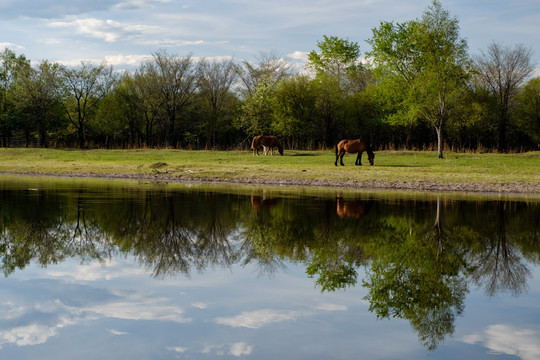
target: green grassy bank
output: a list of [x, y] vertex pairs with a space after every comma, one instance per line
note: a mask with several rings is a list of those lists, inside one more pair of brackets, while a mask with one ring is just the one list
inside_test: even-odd
[[67, 150], [45, 149], [11, 149], [1, 148], [0, 153], [0, 173], [35, 175], [85, 176], [198, 181], [226, 181], [244, 183], [265, 183], [297, 185], [307, 185], [367, 187], [385, 184], [399, 188], [399, 184], [406, 184], [413, 189], [418, 184], [462, 185], [467, 192], [467, 185], [501, 186], [510, 184], [526, 186], [530, 189], [540, 189], [540, 151], [518, 154], [476, 154], [446, 153], [444, 159], [438, 159], [435, 152], [391, 151], [376, 151], [375, 165], [370, 167], [365, 153], [363, 157], [363, 167], [354, 166], [355, 155], [346, 154], [344, 161], [346, 166], [334, 167], [335, 156], [332, 151], [285, 151], [285, 156], [253, 156], [250, 151], [198, 151], [176, 150]]

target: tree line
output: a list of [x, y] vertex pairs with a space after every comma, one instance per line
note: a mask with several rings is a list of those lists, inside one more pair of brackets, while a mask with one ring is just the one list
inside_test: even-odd
[[332, 147], [342, 138], [365, 138], [377, 149], [438, 149], [438, 156], [443, 158], [443, 148], [458, 151], [518, 151], [537, 150], [540, 143], [540, 78], [530, 78], [534, 70], [531, 50], [522, 45], [509, 46], [494, 42], [478, 55], [469, 54], [466, 40], [461, 37], [458, 21], [436, 0], [417, 19], [401, 23], [381, 22], [367, 41], [371, 46], [371, 51], [363, 55], [357, 42], [326, 35], [309, 54], [304, 71], [294, 71], [292, 64], [275, 52], [263, 53], [253, 62], [228, 59], [199, 59], [190, 54], [182, 57], [160, 49], [133, 71], [117, 71], [104, 62], [99, 65], [85, 62], [73, 67], [47, 61], [32, 65], [26, 57], [6, 48], [0, 55], [0, 146], [10, 146], [14, 137], [23, 138], [28, 146], [34, 138], [36, 147], [123, 148], [158, 147], [204, 149], [246, 148], [255, 134], [274, 134], [281, 138], [286, 148], [311, 149]]

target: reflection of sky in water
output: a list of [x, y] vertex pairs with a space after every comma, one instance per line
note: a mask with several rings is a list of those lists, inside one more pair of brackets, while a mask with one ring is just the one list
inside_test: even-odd
[[484, 348], [486, 353], [498, 355], [509, 355], [515, 358], [527, 360], [540, 359], [540, 268], [532, 268], [533, 274], [528, 284], [527, 291], [521, 296], [517, 297], [509, 295], [499, 295], [489, 298], [485, 296], [482, 290], [472, 291], [467, 298], [467, 303], [463, 319], [458, 317], [454, 338], [475, 348], [480, 347]]
[[540, 358], [540, 289], [538, 268], [528, 283], [528, 292], [519, 297], [504, 294], [489, 298], [480, 290], [473, 290], [467, 297], [463, 317], [457, 317], [455, 334], [432, 353], [423, 348], [406, 319], [377, 320], [363, 299], [367, 291], [359, 285], [344, 291], [322, 294], [300, 266], [288, 265], [288, 269], [269, 276], [259, 275], [251, 266], [209, 270], [201, 274], [194, 272], [189, 279], [181, 275], [159, 279], [153, 278], [131, 259], [113, 259], [105, 266], [95, 263], [80, 265], [76, 260], [43, 269], [34, 265], [0, 280], [0, 354], [1, 358], [154, 359], [190, 358], [321, 359], [488, 358], [503, 355], [529, 360]]

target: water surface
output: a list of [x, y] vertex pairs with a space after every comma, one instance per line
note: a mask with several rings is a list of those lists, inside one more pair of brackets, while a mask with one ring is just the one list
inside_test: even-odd
[[0, 179], [0, 266], [5, 276], [0, 283], [0, 357], [15, 359], [176, 359], [344, 359], [493, 358], [540, 359], [540, 204], [534, 199], [409, 195], [384, 193], [298, 192], [258, 188], [221, 188], [138, 184], [122, 185], [109, 181], [94, 187], [85, 183], [63, 183]]

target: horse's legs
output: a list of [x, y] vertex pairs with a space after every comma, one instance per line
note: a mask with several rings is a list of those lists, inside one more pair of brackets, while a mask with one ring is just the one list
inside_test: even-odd
[[357, 158], [355, 164], [355, 165], [359, 165], [359, 166], [363, 165], [361, 163], [362, 152], [358, 152]]
[[343, 152], [340, 156], [340, 164], [343, 166], [345, 166], [343, 162], [343, 158], [345, 154], [345, 152]]
[[336, 155], [335, 166], [339, 166], [338, 165], [339, 154]]

